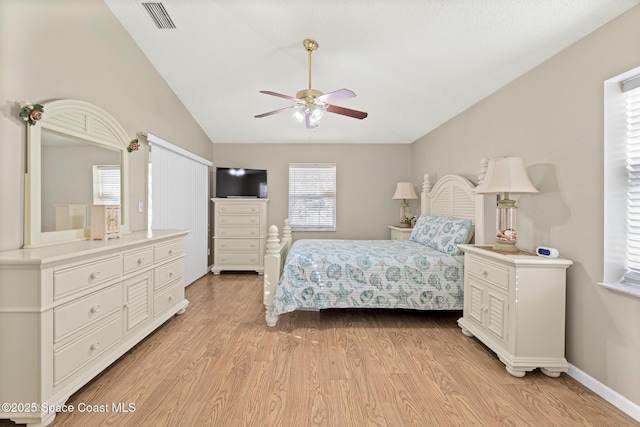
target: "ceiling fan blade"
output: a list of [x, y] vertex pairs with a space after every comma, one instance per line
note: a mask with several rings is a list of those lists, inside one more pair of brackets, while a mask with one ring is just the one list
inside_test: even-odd
[[355, 97], [357, 95], [352, 91], [348, 89], [343, 89], [338, 90], [321, 95], [316, 98], [321, 101], [327, 103], [334, 102]]
[[327, 105], [326, 111], [333, 113], [339, 114], [359, 119], [363, 119], [367, 117], [368, 113], [351, 109], [346, 108], [333, 105]]
[[295, 106], [294, 104], [293, 106], [287, 107], [265, 113], [254, 116], [254, 118], [260, 118], [268, 116], [289, 110], [296, 107]]
[[298, 101], [298, 99], [294, 97], [287, 95], [282, 94], [270, 91], [259, 91], [259, 93], [267, 94], [270, 95], [294, 101]]

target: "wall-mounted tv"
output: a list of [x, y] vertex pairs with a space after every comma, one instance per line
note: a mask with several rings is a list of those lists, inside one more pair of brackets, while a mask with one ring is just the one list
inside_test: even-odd
[[221, 167], [216, 167], [216, 197], [221, 198], [239, 197], [252, 198], [267, 198], [267, 171], [260, 169], [230, 168]]

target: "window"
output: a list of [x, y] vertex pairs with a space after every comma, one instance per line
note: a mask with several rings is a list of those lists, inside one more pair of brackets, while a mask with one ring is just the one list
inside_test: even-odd
[[121, 187], [120, 182], [120, 165], [93, 165], [93, 204], [106, 205], [120, 205], [120, 191]]
[[624, 292], [640, 296], [640, 68], [605, 82], [605, 145], [604, 184], [605, 198], [604, 221], [604, 270], [603, 285]]
[[291, 163], [289, 167], [289, 219], [292, 230], [301, 231], [336, 231], [336, 164]]

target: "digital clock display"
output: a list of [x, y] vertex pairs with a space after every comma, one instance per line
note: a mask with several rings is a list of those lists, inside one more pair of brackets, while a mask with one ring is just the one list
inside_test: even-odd
[[551, 251], [547, 249], [543, 248], [539, 248], [538, 251], [538, 253], [542, 255], [549, 256], [551, 253]]

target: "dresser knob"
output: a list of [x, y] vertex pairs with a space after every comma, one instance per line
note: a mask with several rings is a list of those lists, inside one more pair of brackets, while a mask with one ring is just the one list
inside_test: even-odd
[[171, 301], [175, 298], [174, 297], [173, 295], [169, 295], [168, 298], [169, 301]]
[[138, 264], [143, 264], [145, 262], [145, 258], [143, 257], [142, 257], [138, 259]]
[[172, 255], [174, 253], [174, 249], [172, 248], [170, 248], [169, 251], [169, 255]]
[[480, 272], [482, 276], [486, 278], [488, 276], [488, 272], [485, 270], [481, 269]]
[[171, 277], [175, 274], [174, 273], [172, 269], [169, 273], [169, 277]]
[[97, 350], [100, 346], [100, 342], [96, 342], [92, 344], [91, 343], [90, 350], [93, 351]]
[[92, 307], [91, 306], [90, 312], [92, 313], [96, 313], [100, 311], [101, 306], [100, 305], [96, 305]]
[[90, 275], [91, 280], [92, 279], [94, 279], [94, 280], [99, 278], [100, 276], [100, 272], [98, 271], [94, 272]]

